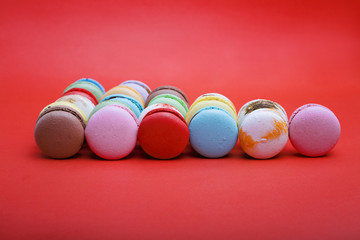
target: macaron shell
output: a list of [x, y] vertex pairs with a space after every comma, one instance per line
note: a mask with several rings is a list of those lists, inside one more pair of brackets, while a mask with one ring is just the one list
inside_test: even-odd
[[220, 108], [228, 112], [233, 118], [236, 123], [237, 121], [237, 116], [233, 109], [226, 103], [225, 102], [216, 100], [216, 99], [211, 98], [209, 99], [202, 99], [202, 100], [192, 104], [185, 118], [187, 123], [189, 124], [189, 123], [195, 114], [200, 110], [204, 108], [212, 106]]
[[76, 81], [79, 82], [88, 82], [93, 84], [101, 90], [104, 95], [105, 91], [105, 90], [103, 86], [97, 81], [93, 79], [89, 78], [83, 78]]
[[136, 84], [142, 87], [143, 87], [150, 95], [151, 91], [150, 87], [143, 82], [138, 80], [127, 80], [123, 82], [119, 85], [123, 85], [123, 84], [125, 85], [129, 83], [134, 84]]
[[183, 100], [178, 97], [175, 96], [170, 94], [163, 94], [155, 97], [149, 102], [148, 106], [155, 104], [164, 103], [172, 106], [179, 110], [183, 116], [185, 119], [188, 109], [186, 105]]
[[237, 113], [235, 107], [231, 101], [230, 101], [225, 97], [219, 94], [205, 94], [201, 96], [197, 98], [197, 99], [192, 105], [192, 106], [197, 104], [203, 101], [209, 101], [214, 100], [225, 103], [225, 104], [229, 106], [235, 114]]
[[96, 98], [92, 93], [88, 91], [83, 89], [73, 88], [62, 94], [64, 95], [61, 96], [74, 95], [79, 95], [83, 96], [87, 98], [95, 105], [99, 104], [98, 103], [98, 100]]
[[151, 91], [149, 87], [143, 83], [135, 80], [129, 80], [119, 84], [122, 85], [132, 87], [134, 89], [142, 96], [144, 102], [144, 104]]
[[66, 88], [63, 93], [64, 94], [72, 89], [83, 89], [88, 91], [95, 96], [96, 100], [99, 101], [100, 101], [101, 97], [102, 97], [103, 93], [100, 88], [99, 88], [95, 85], [92, 83], [83, 81], [79, 81], [73, 83]]
[[175, 113], [182, 118], [184, 118], [183, 117], [180, 111], [174, 107], [170, 105], [162, 103], [158, 103], [160, 104], [154, 104], [147, 107], [143, 110], [138, 118], [140, 125], [142, 120], [149, 112], [156, 111], [170, 111]]
[[92, 111], [89, 116], [89, 119], [99, 110], [104, 107], [110, 105], [118, 105], [129, 108], [131, 111], [131, 107], [126, 104], [126, 103], [116, 100], [109, 100], [101, 102], [99, 104], [95, 106], [95, 107]]
[[238, 130], [236, 122], [233, 117], [226, 111], [220, 108], [216, 107], [206, 107], [197, 112], [194, 116], [190, 122], [189, 126], [190, 136], [190, 142], [194, 150], [200, 154], [206, 157], [211, 158], [217, 158], [222, 157], [229, 153], [234, 147], [237, 141], [238, 134]]
[[231, 100], [225, 96], [219, 93], [206, 93], [202, 95], [197, 98], [194, 102], [194, 103], [205, 97], [213, 97], [220, 98], [225, 101], [229, 103], [231, 105], [235, 112], [236, 112], [236, 110], [235, 106]]
[[244, 152], [250, 156], [259, 159], [265, 159], [273, 157], [279, 153], [285, 146], [287, 142], [288, 138], [288, 129], [287, 124], [279, 114], [276, 110], [270, 109], [264, 108], [266, 109], [258, 109], [248, 114], [244, 119], [240, 127], [239, 132], [239, 139], [240, 145]]
[[126, 107], [115, 105], [109, 105], [102, 108], [91, 117], [85, 130], [85, 134], [87, 142], [90, 148], [95, 154], [104, 159], [119, 159], [123, 158], [132, 152], [136, 145], [137, 140], [138, 124], [136, 116]]
[[46, 114], [51, 111], [58, 111], [58, 110], [62, 111], [66, 111], [70, 112], [78, 118], [81, 123], [85, 126], [86, 122], [87, 122], [87, 118], [84, 112], [78, 107], [74, 104], [70, 102], [64, 101], [58, 101], [48, 105], [41, 111], [39, 115], [38, 120], [45, 114]]
[[321, 105], [315, 104], [308, 104], [301, 107], [294, 112], [290, 118], [289, 129], [289, 137], [292, 144], [297, 151], [303, 155], [312, 157], [323, 156], [333, 149], [338, 141], [341, 131], [340, 122], [331, 110]]
[[[275, 110], [281, 115], [284, 120], [284, 121], [288, 122], [288, 118], [285, 109], [279, 104], [270, 100], [262, 99], [257, 99], [250, 101], [243, 105], [239, 111], [237, 118], [238, 120], [238, 124], [239, 128], [246, 114], [248, 114], [249, 110], [253, 110], [248, 108], [252, 108], [251, 105], [259, 105], [259, 106], [263, 105], [262, 108], [269, 108]], [[254, 109], [257, 109], [255, 106]]]
[[139, 117], [139, 116], [143, 110], [143, 107], [139, 101], [127, 95], [121, 94], [112, 94], [114, 95], [109, 95], [103, 98], [101, 101], [102, 102], [106, 101], [111, 100], [122, 102], [129, 106], [132, 111], [134, 112], [137, 117]]
[[61, 102], [63, 101], [72, 103], [79, 107], [85, 115], [87, 119], [88, 119], [91, 112], [95, 107], [95, 106], [92, 102], [92, 101], [85, 97], [80, 95], [65, 95], [56, 100], [56, 102]]
[[183, 91], [176, 87], [172, 86], [165, 85], [156, 88], [151, 92], [147, 99], [145, 103], [145, 107], [147, 107], [150, 101], [157, 96], [163, 94], [171, 94], [176, 96], [183, 100], [187, 107], [189, 107], [189, 101], [186, 95]]
[[128, 86], [120, 85], [114, 87], [108, 91], [102, 96], [101, 101], [106, 97], [112, 95], [120, 94], [129, 96], [135, 99], [144, 107], [144, 101], [141, 95], [134, 89]]
[[184, 120], [177, 115], [172, 112], [166, 111], [156, 111], [156, 110], [146, 115], [142, 121], [139, 128], [138, 137], [139, 143], [142, 149], [149, 155], [155, 158], [162, 159], [170, 159], [175, 157], [179, 155], [183, 152], [187, 145], [189, 140], [189, 130]]
[[35, 140], [38, 146], [44, 154], [52, 158], [68, 158], [76, 154], [81, 148], [83, 144], [84, 140], [84, 127], [81, 122], [75, 115], [71, 113], [66, 111], [56, 110], [57, 111], [52, 111], [45, 114], [39, 118], [36, 124], [34, 134]]

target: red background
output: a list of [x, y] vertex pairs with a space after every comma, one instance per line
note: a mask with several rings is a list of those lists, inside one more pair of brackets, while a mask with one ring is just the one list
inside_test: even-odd
[[[0, 74], [2, 89], [0, 184], [0, 239], [344, 239], [360, 239], [360, 159], [359, 115], [360, 65], [360, 1], [154, 1], [40, 1], [2, 1], [0, 11]], [[204, 159], [194, 153], [190, 147], [177, 159], [168, 161], [149, 159], [138, 147], [127, 159], [116, 161], [104, 161], [97, 158], [85, 146], [76, 157], [66, 160], [54, 160], [44, 157], [36, 146], [33, 135], [36, 118], [43, 107], [56, 100], [70, 83], [82, 77], [91, 77], [101, 82], [107, 90], [127, 79], [137, 79], [145, 82], [152, 88], [165, 84], [179, 86], [193, 102], [197, 96], [207, 92], [219, 92], [230, 98], [238, 109], [247, 101], [258, 98], [271, 99], [281, 104], [290, 115], [297, 107], [312, 102], [328, 106], [338, 117], [342, 127], [342, 135], [335, 149], [325, 157], [309, 158], [298, 155], [289, 143], [278, 157], [268, 160], [252, 160], [240, 152], [239, 145], [224, 159]]]

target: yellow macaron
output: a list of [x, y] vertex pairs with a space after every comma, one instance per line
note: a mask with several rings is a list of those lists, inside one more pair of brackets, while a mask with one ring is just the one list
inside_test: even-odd
[[138, 100], [141, 105], [144, 106], [144, 102], [143, 98], [140, 93], [137, 92], [134, 88], [127, 86], [123, 85], [119, 85], [114, 87], [108, 91], [102, 96], [101, 100], [110, 95], [119, 94], [123, 94], [132, 97], [137, 100]]
[[192, 118], [196, 113], [197, 112], [203, 108], [210, 106], [213, 106], [221, 108], [229, 113], [234, 119], [237, 123], [237, 114], [236, 109], [233, 103], [226, 97], [220, 94], [216, 93], [208, 93], [202, 95], [196, 99], [189, 109], [185, 119], [186, 119], [187, 124], [189, 124]]

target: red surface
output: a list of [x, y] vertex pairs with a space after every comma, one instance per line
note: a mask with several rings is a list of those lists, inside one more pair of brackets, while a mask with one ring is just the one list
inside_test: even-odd
[[[105, 1], [39, 1], [2, 1], [0, 12], [0, 74], [2, 86], [0, 185], [0, 239], [266, 239], [356, 239], [360, 237], [359, 223], [360, 215], [359, 105], [360, 75], [360, 1]], [[308, 158], [298, 155], [290, 144], [278, 157], [268, 160], [251, 160], [242, 153], [237, 145], [228, 157], [221, 159], [205, 159], [198, 156], [189, 148], [177, 159], [169, 161], [147, 159], [139, 148], [126, 159], [118, 161], [103, 161], [94, 156], [85, 146], [73, 160], [53, 160], [45, 158], [36, 146], [33, 135], [36, 118], [43, 107], [57, 99], [68, 85], [81, 77], [89, 77], [99, 80], [107, 90], [127, 79], [138, 79], [145, 82], [152, 88], [165, 84], [180, 87], [193, 102], [198, 95], [208, 92], [219, 92], [230, 98], [238, 109], [247, 101], [257, 98], [267, 98], [278, 102], [290, 113], [303, 104], [313, 102], [328, 106], [338, 117], [342, 127], [341, 138], [334, 150], [326, 157]]]

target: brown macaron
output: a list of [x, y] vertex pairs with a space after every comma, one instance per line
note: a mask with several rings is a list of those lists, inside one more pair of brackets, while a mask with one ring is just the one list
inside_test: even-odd
[[37, 120], [34, 133], [36, 143], [42, 152], [49, 157], [59, 159], [72, 157], [74, 155], [80, 150], [84, 142], [84, 132], [86, 124], [86, 119], [85, 115], [80, 108], [79, 108], [74, 104], [67, 102], [56, 102], [49, 105], [42, 110]]
[[155, 97], [162, 94], [171, 94], [176, 96], [183, 100], [187, 106], [188, 107], [189, 107], [189, 103], [188, 99], [186, 95], [183, 91], [176, 87], [167, 85], [163, 85], [156, 88], [151, 92], [147, 98], [145, 103], [145, 107], [147, 107], [150, 101]]

